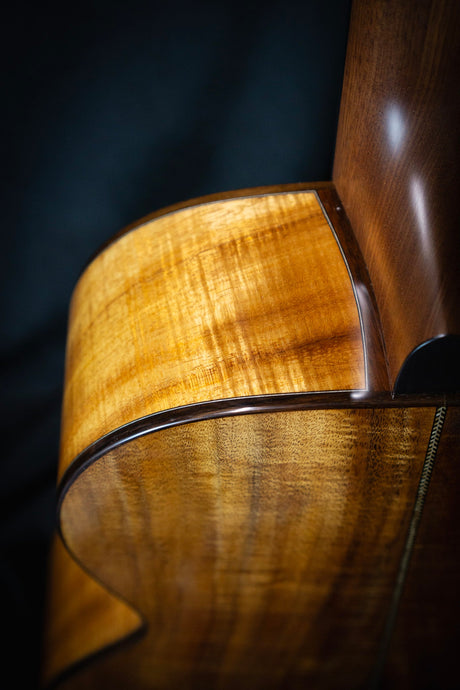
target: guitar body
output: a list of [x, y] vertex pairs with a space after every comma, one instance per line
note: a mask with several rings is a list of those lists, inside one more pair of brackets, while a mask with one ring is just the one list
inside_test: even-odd
[[[91, 261], [76, 286], [70, 311], [59, 480], [58, 533], [53, 554], [44, 682], [64, 689], [295, 688], [453, 687], [459, 606], [456, 589], [460, 532], [453, 517], [459, 494], [458, 446], [460, 431], [458, 381], [443, 374], [433, 388], [443, 354], [455, 352], [460, 332], [450, 296], [439, 314], [426, 323], [428, 289], [420, 288], [422, 325], [412, 313], [407, 336], [398, 336], [404, 314], [418, 299], [406, 295], [397, 309], [397, 325], [387, 305], [394, 283], [385, 283], [383, 267], [400, 272], [410, 259], [381, 254], [363, 238], [359, 216], [350, 227], [346, 211], [356, 215], [360, 202], [348, 180], [344, 138], [350, 123], [342, 114], [336, 159], [337, 185], [348, 201], [345, 208], [333, 183], [255, 189], [204, 198], [161, 211], [122, 232]], [[356, 44], [356, 30], [375, 20], [357, 2], [351, 48]], [[385, 212], [380, 206], [372, 221], [378, 225]], [[407, 281], [415, 295], [417, 281]]]

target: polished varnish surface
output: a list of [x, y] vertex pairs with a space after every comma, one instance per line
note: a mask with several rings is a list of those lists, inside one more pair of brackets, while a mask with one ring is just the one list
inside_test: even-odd
[[[370, 678], [398, 569], [435, 411], [429, 408], [316, 410], [227, 417], [170, 428], [136, 439], [98, 459], [72, 482], [63, 499], [61, 517], [62, 535], [73, 556], [139, 613], [139, 627], [145, 626], [144, 638], [93, 661], [62, 685], [67, 688], [251, 688], [359, 688]], [[61, 635], [78, 627], [87, 647], [94, 640], [94, 653], [101, 638], [92, 638], [95, 598], [79, 601], [81, 609], [61, 622]], [[126, 636], [132, 633], [132, 619], [126, 616]], [[61, 670], [56, 659], [54, 673]]]
[[[117, 688], [299, 688], [309, 684], [317, 688], [365, 687], [383, 675], [382, 648], [407, 547], [407, 540], [436, 409], [444, 397], [391, 398], [377, 312], [367, 271], [335, 189], [329, 185], [313, 190], [259, 190], [171, 210], [125, 232], [95, 258], [80, 278], [71, 309], [58, 524], [66, 548], [57, 543], [51, 581], [44, 678], [67, 690]], [[389, 677], [403, 688], [409, 674], [400, 673], [402, 641], [389, 667]], [[421, 644], [412, 655], [419, 659]]]
[[88, 574], [84, 565], [70, 556], [60, 537], [56, 535], [52, 547], [48, 587], [49, 591], [48, 604], [48, 624], [45, 630], [43, 680], [46, 685], [53, 679], [71, 669], [78, 663], [89, 659], [100, 651], [109, 649], [123, 640], [138, 633], [140, 626], [139, 614], [125, 603], [108, 591], [105, 585], [97, 581], [97, 577]]
[[459, 5], [451, 2], [356, 2], [353, 11], [334, 173], [340, 197], [331, 184], [231, 193], [160, 212], [121, 235], [92, 261], [77, 285], [70, 317], [59, 490], [59, 528], [68, 552], [58, 547], [52, 583], [44, 678], [67, 690], [289, 688], [344, 689], [389, 687], [438, 690], [458, 687], [457, 661], [459, 541], [456, 516], [458, 501], [459, 396], [454, 386], [395, 396], [397, 378], [411, 352], [427, 340], [459, 333], [457, 229], [453, 210], [457, 181]]
[[311, 391], [366, 389], [365, 357], [360, 318], [351, 278], [334, 234], [314, 191], [269, 193], [197, 204], [150, 220], [119, 238], [93, 260], [81, 277], [72, 300], [68, 339], [60, 474], [85, 447], [109, 431], [151, 413], [196, 402], [241, 396]]
[[460, 69], [460, 3], [447, 0], [421, 0], [417, 2], [364, 1], [353, 3], [334, 169], [334, 180], [368, 267], [379, 308], [389, 363], [390, 377], [393, 386], [407, 356], [424, 341], [447, 334], [460, 334], [460, 283], [458, 272], [460, 261], [457, 202], [459, 173], [460, 115], [460, 91], [457, 86]]

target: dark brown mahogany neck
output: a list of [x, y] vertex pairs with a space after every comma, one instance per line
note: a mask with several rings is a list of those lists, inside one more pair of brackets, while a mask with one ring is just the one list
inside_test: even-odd
[[456, 84], [460, 66], [460, 4], [443, 0], [397, 1], [377, 0], [370, 2], [358, 0], [353, 6], [334, 168], [334, 182], [352, 226], [369, 271], [380, 315], [389, 368], [390, 382], [394, 393], [460, 391], [460, 301], [459, 278], [460, 251], [457, 204], [459, 169], [460, 92]]

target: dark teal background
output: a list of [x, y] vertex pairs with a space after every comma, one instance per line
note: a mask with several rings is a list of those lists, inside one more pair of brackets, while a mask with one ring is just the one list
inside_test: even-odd
[[3, 12], [1, 27], [2, 92], [1, 123], [2, 156], [1, 217], [1, 398], [0, 577], [5, 640], [2, 644], [4, 679], [13, 673], [12, 687], [35, 688], [39, 666], [47, 548], [54, 521], [54, 503], [67, 310], [72, 288], [85, 262], [103, 242], [128, 223], [163, 206], [200, 195], [250, 186], [330, 179], [342, 81], [349, 16], [349, 2], [171, 2], [171, 4], [99, 1], [74, 4], [20, 3]]

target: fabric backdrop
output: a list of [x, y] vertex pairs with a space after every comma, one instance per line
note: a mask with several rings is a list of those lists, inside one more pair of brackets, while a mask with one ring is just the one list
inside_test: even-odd
[[13, 673], [12, 687], [36, 687], [38, 677], [48, 546], [54, 523], [55, 489], [67, 313], [72, 288], [85, 262], [102, 243], [128, 223], [163, 206], [200, 195], [250, 186], [330, 179], [339, 106], [350, 8], [347, 1], [186, 2], [86, 1], [78, 3], [17, 3], [2, 13], [2, 151], [1, 352], [1, 474], [0, 575], [5, 640], [2, 645], [4, 679]]

